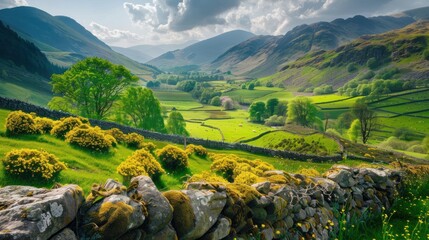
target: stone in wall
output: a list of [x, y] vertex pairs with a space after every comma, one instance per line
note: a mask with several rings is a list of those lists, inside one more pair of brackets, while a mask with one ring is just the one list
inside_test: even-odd
[[8, 186], [0, 189], [0, 239], [10, 239], [35, 240], [48, 239], [59, 231], [64, 228], [75, 219], [79, 208], [84, 201], [82, 189], [76, 185], [68, 185], [55, 189], [44, 189], [25, 186]]

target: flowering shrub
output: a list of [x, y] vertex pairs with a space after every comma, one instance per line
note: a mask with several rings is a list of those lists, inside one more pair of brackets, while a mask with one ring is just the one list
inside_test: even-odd
[[106, 130], [105, 133], [110, 135], [114, 137], [118, 143], [125, 142], [126, 138], [126, 136], [120, 129], [116, 128], [111, 128], [113, 129]]
[[30, 176], [34, 178], [39, 178], [43, 179], [48, 180], [57, 174], [62, 170], [67, 169], [64, 163], [60, 162], [56, 156], [47, 152], [42, 150], [28, 149], [20, 149], [18, 150], [13, 150], [5, 154], [5, 158], [3, 161], [4, 167], [7, 172], [14, 175], [26, 177]]
[[38, 130], [32, 115], [25, 113], [21, 111], [16, 111], [9, 113], [9, 114], [6, 120], [6, 134], [9, 136], [23, 134], [40, 134], [40, 131]]
[[258, 176], [251, 172], [242, 172], [234, 179], [234, 183], [244, 184], [251, 185], [257, 182], [258, 182], [259, 179]]
[[205, 158], [207, 155], [208, 154], [207, 149], [200, 145], [189, 144], [186, 148], [186, 152], [188, 155], [189, 156], [195, 153], [196, 155], [200, 157]]
[[211, 166], [211, 170], [216, 172], [220, 174], [231, 182], [235, 182], [235, 178], [239, 176], [242, 173], [251, 173], [257, 177], [261, 177], [265, 171], [273, 170], [275, 169], [272, 165], [262, 161], [258, 160], [250, 160], [242, 158], [232, 154], [228, 155], [229, 154], [211, 154], [210, 157], [213, 161]]
[[140, 144], [142, 144], [144, 140], [144, 137], [142, 135], [135, 133], [130, 133], [126, 135], [125, 140], [127, 146], [131, 148], [139, 148]]
[[228, 183], [228, 181], [221, 177], [209, 171], [204, 171], [200, 173], [192, 175], [187, 181], [187, 183], [198, 182], [213, 182], [224, 183]]
[[51, 134], [59, 138], [64, 139], [67, 133], [73, 129], [74, 128], [79, 126], [83, 124], [81, 118], [73, 117], [66, 117], [68, 118], [63, 118], [56, 124], [54, 126], [51, 131]]
[[161, 166], [151, 154], [147, 150], [141, 149], [136, 151], [117, 167], [117, 172], [126, 178], [126, 179], [141, 175], [149, 176], [152, 178], [158, 178], [161, 174], [165, 173], [164, 169]]
[[36, 127], [40, 132], [44, 134], [45, 133], [50, 133], [54, 125], [54, 120], [50, 119], [51, 118], [41, 117], [35, 117], [34, 120]]
[[180, 169], [186, 168], [188, 165], [188, 156], [185, 151], [175, 146], [169, 145], [168, 145], [163, 148], [157, 152], [159, 159], [162, 163], [166, 169], [173, 171]]
[[313, 168], [304, 168], [300, 170], [296, 173], [310, 177], [319, 177], [323, 175], [320, 172]]
[[102, 130], [98, 127], [91, 127], [85, 124], [80, 126], [73, 129], [66, 134], [66, 142], [84, 148], [94, 151], [103, 152], [108, 152], [113, 143], [114, 138], [109, 135], [105, 135]]
[[140, 144], [139, 147], [141, 149], [143, 149], [149, 152], [153, 152], [156, 148], [156, 145], [154, 143], [150, 142], [144, 142]]

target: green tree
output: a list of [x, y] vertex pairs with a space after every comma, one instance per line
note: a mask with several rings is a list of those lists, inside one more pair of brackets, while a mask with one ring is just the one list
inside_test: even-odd
[[350, 128], [351, 123], [353, 122], [354, 118], [353, 114], [349, 111], [344, 113], [340, 114], [336, 121], [336, 125], [337, 131], [338, 129], [341, 134], [343, 131], [343, 129], [347, 129]]
[[254, 83], [250, 83], [248, 87], [248, 90], [254, 90], [255, 86], [255, 84]]
[[287, 112], [287, 108], [288, 102], [286, 101], [280, 101], [277, 106], [276, 108], [276, 112], [278, 116], [286, 116]]
[[117, 100], [119, 100], [121, 92], [132, 83], [138, 81], [138, 78], [132, 75], [128, 69], [120, 65], [115, 65], [106, 60], [95, 57], [87, 58], [75, 64], [68, 70], [62, 74], [53, 74], [51, 78], [53, 87], [53, 92], [59, 95], [75, 109], [79, 114], [83, 116], [97, 119], [101, 119], [105, 118], [109, 111]]
[[250, 119], [250, 121], [255, 122], [263, 122], [265, 117], [266, 110], [265, 103], [263, 102], [253, 102], [249, 109]]
[[266, 107], [268, 115], [268, 116], [272, 116], [272, 115], [276, 114], [277, 107], [279, 103], [279, 100], [276, 98], [272, 98], [267, 101]]
[[161, 107], [159, 101], [153, 94], [152, 90], [146, 88], [138, 87], [134, 87], [126, 90], [124, 94], [121, 99], [122, 105], [121, 111], [125, 113], [133, 122], [134, 126], [145, 129], [160, 132], [166, 132], [164, 122], [161, 111]]
[[167, 121], [167, 129], [169, 133], [179, 135], [185, 136], [189, 136], [189, 134], [187, 130], [186, 129], [186, 123], [183, 117], [180, 112], [174, 111], [170, 113], [170, 114]]
[[360, 130], [361, 126], [360, 125], [360, 121], [357, 119], [355, 119], [351, 124], [349, 130], [348, 128], [347, 134], [350, 140], [356, 143], [360, 135]]
[[287, 119], [288, 122], [293, 122], [303, 126], [310, 127], [314, 123], [316, 119], [317, 109], [315, 105], [311, 102], [311, 100], [305, 97], [297, 97], [289, 102], [288, 104]]
[[222, 104], [221, 100], [219, 96], [216, 96], [212, 98], [210, 102], [211, 105], [216, 106], [221, 106]]
[[355, 117], [359, 120], [360, 124], [360, 133], [362, 140], [363, 143], [366, 144], [372, 132], [376, 129], [377, 125], [377, 121], [376, 114], [373, 110], [369, 109], [368, 105], [364, 102], [358, 101], [353, 105], [351, 110]]

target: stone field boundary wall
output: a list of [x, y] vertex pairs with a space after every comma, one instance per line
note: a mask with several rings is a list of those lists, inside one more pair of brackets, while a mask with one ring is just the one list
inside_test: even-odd
[[[231, 143], [187, 137], [185, 142], [188, 144], [202, 145], [208, 148], [217, 149], [229, 149], [240, 150], [262, 155], [302, 161], [322, 162], [331, 161], [337, 162], [342, 160], [342, 156], [338, 154], [327, 156], [321, 156], [310, 154], [304, 154], [296, 152], [281, 150], [276, 150], [254, 146], [242, 143]], [[147, 138], [161, 141], [165, 141], [180, 144], [184, 144], [185, 138], [181, 136], [175, 135], [164, 134], [122, 125], [117, 123], [99, 120], [90, 119], [90, 123], [103, 129], [117, 128], [126, 133], [135, 132], [140, 134]], [[74, 115], [68, 113], [50, 110], [42, 107], [31, 104], [18, 100], [0, 97], [0, 109], [15, 110], [21, 110], [25, 112], [33, 112], [40, 116], [55, 119], [59, 119], [65, 117], [72, 116]]]
[[281, 171], [267, 171], [263, 174], [266, 180], [252, 185], [197, 182], [187, 184], [184, 190], [172, 190], [161, 193], [149, 177], [141, 176], [133, 178], [127, 188], [117, 181], [109, 179], [104, 185], [94, 185], [89, 195], [85, 200], [82, 189], [76, 185], [64, 185], [51, 190], [24, 186], [7, 186], [0, 189], [0, 240], [18, 239], [25, 240], [75, 240], [79, 239], [164, 240], [181, 239], [185, 240], [256, 239], [266, 240], [279, 239], [318, 239], [322, 240], [333, 239], [341, 226], [341, 221], [352, 218], [353, 215], [360, 216], [371, 213], [379, 214], [392, 205], [401, 185], [402, 173], [396, 170], [367, 168], [351, 168], [343, 166], [334, 166], [323, 177], [313, 178], [297, 174], [291, 175]]

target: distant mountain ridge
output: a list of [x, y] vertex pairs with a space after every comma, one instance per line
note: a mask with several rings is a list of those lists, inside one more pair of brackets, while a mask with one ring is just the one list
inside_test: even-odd
[[331, 85], [335, 88], [341, 87], [346, 83], [352, 80], [363, 81], [370, 81], [374, 79], [391, 79], [410, 80], [415, 81], [421, 84], [428, 84], [429, 74], [429, 20], [423, 21], [420, 20], [403, 28], [390, 31], [382, 34], [368, 35], [363, 36], [347, 44], [341, 46], [333, 50], [322, 50], [309, 53], [283, 67], [281, 71], [269, 76], [265, 77], [264, 81], [270, 82], [276, 84], [281, 84], [289, 88], [310, 88], [319, 86], [325, 84]]
[[[240, 74], [261, 77], [272, 74], [281, 69], [285, 64], [294, 60], [313, 50], [329, 50], [337, 47], [363, 35], [380, 33], [404, 27], [416, 21], [412, 16], [397, 16], [399, 17], [386, 16], [367, 18], [363, 16], [354, 16], [356, 17], [345, 19], [337, 19], [331, 22], [320, 22], [308, 25], [302, 25], [296, 27], [281, 37], [271, 36], [260, 36], [250, 39], [235, 46], [226, 52], [221, 56], [211, 63], [210, 69], [218, 69], [222, 71], [231, 71], [235, 74]], [[247, 49], [253, 49], [250, 53]]]
[[240, 30], [233, 31], [221, 34], [212, 38], [207, 39], [191, 45], [183, 49], [168, 52], [148, 62], [148, 64], [156, 66], [164, 70], [169, 70], [176, 67], [183, 67], [193, 65], [201, 66], [205, 64], [208, 64], [230, 48], [246, 40], [255, 36], [253, 33]]
[[31, 7], [15, 7], [17, 8], [4, 9], [0, 10], [0, 19], [23, 38], [34, 43], [46, 54], [49, 60], [55, 64], [63, 66], [69, 66], [75, 62], [86, 57], [93, 56], [102, 57], [114, 63], [123, 65], [130, 69], [135, 74], [148, 77], [155, 73], [159, 73], [158, 69], [136, 62], [122, 55], [115, 52], [107, 45], [96, 37], [73, 19], [63, 16], [53, 16], [41, 10]]

